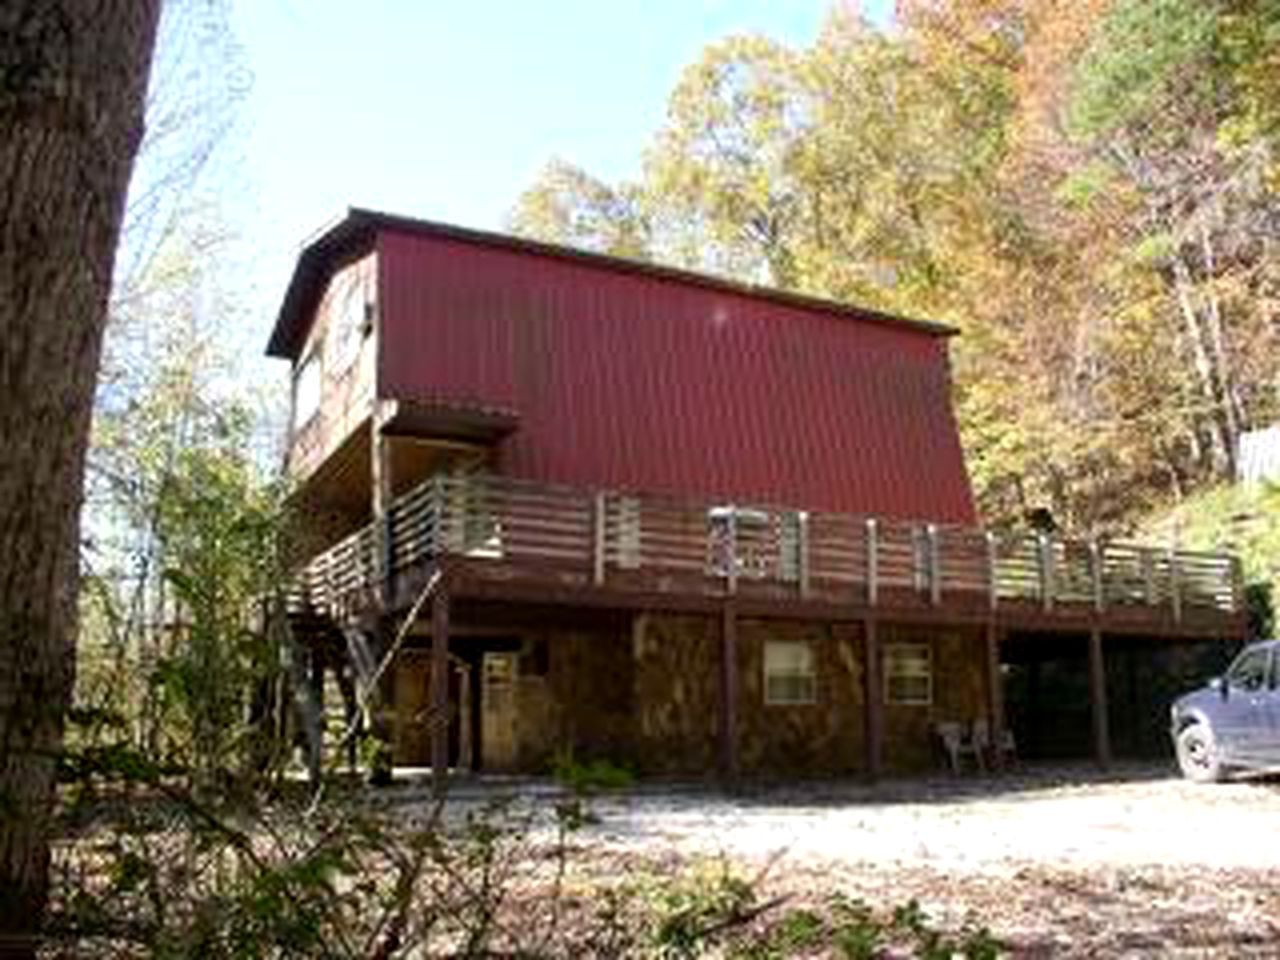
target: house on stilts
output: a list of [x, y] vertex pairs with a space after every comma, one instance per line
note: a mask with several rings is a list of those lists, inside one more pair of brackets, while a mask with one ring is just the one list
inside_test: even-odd
[[952, 412], [946, 326], [526, 240], [354, 209], [302, 249], [267, 351], [292, 363], [293, 398], [286, 466], [296, 486], [295, 575], [289, 613], [295, 636], [312, 652], [315, 669], [345, 669], [348, 648], [390, 662], [381, 684], [395, 763], [501, 771], [542, 771], [557, 752], [609, 759], [652, 775], [830, 775], [918, 770], [937, 762], [936, 725], [984, 721], [993, 732], [1013, 728], [1025, 755], [1143, 753], [1164, 738], [1165, 712], [1147, 704], [1185, 651], [1240, 642], [1246, 631], [1239, 566], [1231, 556], [1041, 535], [998, 536], [980, 527]]

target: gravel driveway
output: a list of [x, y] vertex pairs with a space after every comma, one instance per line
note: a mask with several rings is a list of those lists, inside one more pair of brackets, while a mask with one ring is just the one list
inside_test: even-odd
[[1165, 866], [1266, 869], [1280, 864], [1280, 782], [1257, 780], [1216, 785], [1194, 785], [1175, 777], [1167, 767], [1122, 767], [1105, 776], [1087, 768], [1048, 768], [988, 779], [941, 778], [889, 783], [876, 787], [855, 784], [818, 784], [758, 789], [733, 797], [708, 792], [647, 790], [597, 803], [600, 839], [623, 846], [669, 845], [681, 851], [839, 867], [864, 864], [926, 867], [1001, 875], [1032, 863], [1086, 868]]
[[1185, 783], [1166, 766], [1122, 766], [1105, 775], [1082, 767], [1035, 769], [991, 779], [938, 778], [869, 786], [844, 783], [753, 789], [735, 797], [702, 790], [644, 788], [594, 805], [602, 820], [591, 834], [606, 848], [647, 856], [725, 856], [744, 869], [761, 871], [772, 888], [817, 897], [839, 890], [885, 908], [915, 898], [939, 922], [957, 925], [969, 920], [989, 927], [1020, 957], [1280, 957], [1280, 784], [1273, 779], [1204, 786]]
[[[816, 901], [838, 891], [884, 911], [915, 898], [935, 922], [955, 928], [967, 922], [991, 928], [1015, 957], [1280, 957], [1280, 778], [1260, 778], [1217, 785], [1195, 785], [1179, 779], [1169, 765], [1117, 765], [1105, 774], [1090, 765], [1035, 766], [998, 776], [934, 777], [867, 785], [849, 781], [748, 787], [730, 794], [703, 786], [648, 783], [591, 801], [599, 821], [574, 837], [584, 852], [597, 851], [603, 870], [627, 870], [626, 862], [675, 865], [705, 858], [725, 858], [741, 873], [758, 878], [762, 891]], [[457, 783], [455, 811], [465, 811], [499, 794], [521, 796], [537, 804], [563, 794], [545, 780], [485, 778]], [[411, 786], [403, 799], [421, 797]]]

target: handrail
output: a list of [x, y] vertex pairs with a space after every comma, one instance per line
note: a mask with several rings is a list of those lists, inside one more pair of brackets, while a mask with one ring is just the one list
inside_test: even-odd
[[727, 595], [758, 585], [806, 597], [820, 592], [871, 605], [917, 603], [938, 606], [959, 595], [997, 608], [1016, 602], [1092, 609], [1159, 607], [1180, 620], [1189, 609], [1239, 613], [1243, 602], [1235, 557], [1226, 554], [1165, 549], [1138, 543], [1068, 539], [1041, 535], [999, 536], [975, 527], [766, 506], [583, 489], [493, 474], [437, 474], [392, 500], [383, 527], [365, 526], [308, 561], [291, 589], [291, 605], [338, 613], [358, 608], [396, 576], [445, 554], [582, 573], [587, 585], [626, 588], [646, 573], [691, 589], [716, 589]]

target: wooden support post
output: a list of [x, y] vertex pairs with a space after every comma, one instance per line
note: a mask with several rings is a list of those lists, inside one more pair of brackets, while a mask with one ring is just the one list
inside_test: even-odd
[[930, 601], [932, 605], [937, 606], [941, 604], [942, 583], [939, 534], [936, 524], [931, 523], [926, 526], [926, 537]]
[[1231, 556], [1230, 561], [1231, 613], [1242, 613], [1247, 609], [1245, 595], [1245, 582], [1242, 562], [1240, 556]]
[[382, 425], [394, 410], [388, 401], [378, 401], [370, 421], [371, 441], [371, 511], [375, 541], [375, 567], [381, 586], [378, 600], [382, 611], [390, 610], [394, 604], [394, 544], [390, 510], [393, 494], [391, 439], [382, 433]]
[[1055, 597], [1055, 575], [1053, 553], [1053, 546], [1051, 538], [1045, 534], [1039, 534], [1037, 538], [1038, 550], [1040, 587], [1043, 608], [1047, 611], [1053, 608]]
[[727, 593], [731, 596], [737, 593], [738, 566], [737, 561], [737, 507], [730, 504], [725, 530], [726, 542], [726, 585]]
[[1003, 678], [1001, 668], [999, 631], [993, 619], [988, 621], [985, 632], [987, 710], [989, 722], [993, 762], [998, 768], [1004, 760], [1001, 748], [1005, 726]]
[[474, 747], [475, 739], [473, 727], [474, 718], [471, 663], [461, 662], [459, 672], [458, 714], [459, 718], [459, 749], [458, 768], [469, 773], [475, 769]]
[[884, 731], [881, 651], [879, 642], [877, 621], [872, 617], [863, 621], [864, 633], [864, 724], [865, 766], [867, 778], [873, 781], [879, 778], [882, 768]]
[[1147, 606], [1156, 606], [1156, 590], [1153, 552], [1148, 548], [1141, 548], [1140, 562], [1144, 588], [1144, 599]]
[[868, 518], [865, 523], [866, 555], [866, 580], [867, 604], [874, 607], [878, 601], [878, 521], [874, 518]]
[[989, 531], [985, 531], [987, 579], [989, 596], [989, 609], [994, 612], [997, 608], [999, 596], [998, 589], [998, 544], [996, 535]]
[[1099, 765], [1105, 769], [1111, 762], [1111, 750], [1109, 732], [1105, 665], [1101, 629], [1095, 626], [1090, 632], [1088, 654], [1093, 735], [1095, 757]]
[[1094, 538], [1089, 541], [1090, 570], [1092, 585], [1093, 604], [1096, 612], [1100, 613], [1104, 611], [1106, 599], [1104, 585], [1105, 548]]
[[735, 604], [731, 601], [724, 604], [721, 611], [720, 636], [721, 644], [720, 667], [719, 739], [721, 772], [726, 780], [733, 781], [738, 776], [738, 739], [737, 718], [739, 687], [737, 641], [737, 617]]
[[433, 794], [438, 798], [443, 797], [448, 784], [448, 754], [450, 721], [449, 710], [449, 640], [450, 620], [449, 599], [446, 582], [443, 578], [437, 586], [432, 601], [431, 670], [430, 710], [431, 722], [431, 757]]
[[797, 575], [799, 595], [803, 599], [807, 599], [810, 593], [810, 581], [809, 530], [809, 515], [807, 511], [800, 511], [797, 515], [797, 541], [796, 545], [797, 553]]
[[597, 586], [604, 584], [606, 567], [607, 506], [606, 495], [604, 491], [596, 491], [593, 500], [592, 523], [592, 583]]
[[1182, 593], [1181, 574], [1178, 555], [1176, 549], [1171, 547], [1167, 553], [1167, 562], [1168, 566], [1170, 603], [1173, 617], [1175, 622], [1182, 622]]

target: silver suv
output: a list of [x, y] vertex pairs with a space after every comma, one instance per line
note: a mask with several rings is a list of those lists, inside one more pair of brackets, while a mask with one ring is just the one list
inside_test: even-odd
[[1223, 675], [1212, 680], [1204, 687], [1180, 697], [1172, 706], [1171, 731], [1180, 768], [1184, 776], [1195, 781], [1208, 782], [1221, 780], [1232, 769], [1256, 769], [1280, 766], [1280, 640], [1270, 640], [1246, 647], [1235, 659]]

